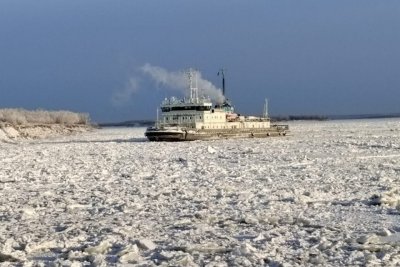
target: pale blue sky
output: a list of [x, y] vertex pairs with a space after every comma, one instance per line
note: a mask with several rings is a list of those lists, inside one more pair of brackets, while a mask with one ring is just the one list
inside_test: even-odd
[[[63, 1], [51, 0], [0, 0], [0, 107], [21, 107], [31, 109], [65, 109], [90, 113], [93, 120], [99, 122], [154, 118], [156, 109], [163, 98], [177, 93], [158, 87], [139, 70], [146, 63], [173, 71], [194, 67], [200, 70], [204, 77], [220, 87], [220, 79], [216, 74], [220, 67], [226, 68], [227, 94], [241, 114], [258, 114], [262, 112], [263, 98], [269, 97], [271, 114], [348, 114], [400, 112], [400, 1], [342, 0], [323, 1], [275, 0], [271, 1], [217, 0], [108, 0]], [[137, 82], [137, 91], [127, 92], [131, 78]], [[126, 98], [120, 103], [114, 103], [115, 94]]]

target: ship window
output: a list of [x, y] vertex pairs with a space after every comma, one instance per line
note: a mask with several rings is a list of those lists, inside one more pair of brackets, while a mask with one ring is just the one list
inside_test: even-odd
[[214, 113], [214, 109], [212, 109], [211, 112]]

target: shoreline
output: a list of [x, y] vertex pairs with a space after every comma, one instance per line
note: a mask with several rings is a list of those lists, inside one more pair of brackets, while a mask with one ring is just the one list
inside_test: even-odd
[[81, 124], [33, 124], [15, 125], [8, 123], [0, 123], [0, 142], [5, 142], [21, 140], [42, 139], [54, 137], [65, 136], [81, 133], [93, 130], [95, 128], [91, 125]]

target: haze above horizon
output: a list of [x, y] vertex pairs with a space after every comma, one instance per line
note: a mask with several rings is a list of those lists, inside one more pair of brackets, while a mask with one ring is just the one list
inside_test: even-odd
[[235, 0], [203, 1], [154, 0], [116, 1], [95, 0], [77, 1], [55, 1], [1, 0], [0, 5], [0, 108], [15, 108], [61, 110], [88, 112], [95, 122], [155, 119], [156, 109], [165, 97], [181, 94], [165, 84], [152, 80], [146, 72], [146, 66], [160, 67], [172, 75], [189, 67], [197, 68], [204, 78], [220, 88], [221, 80], [216, 74], [221, 67], [226, 68], [227, 96], [242, 114], [261, 114], [265, 97], [269, 99], [270, 115], [301, 114], [326, 115], [400, 113], [400, 30], [400, 1], [345, 0], [327, 1], [264, 0], [248, 1]]

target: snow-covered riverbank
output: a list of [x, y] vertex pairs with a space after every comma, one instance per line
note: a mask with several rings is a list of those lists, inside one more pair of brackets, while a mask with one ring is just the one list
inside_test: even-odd
[[171, 266], [279, 266], [302, 266], [320, 264], [324, 266], [400, 265], [400, 219], [399, 206], [400, 170], [400, 120], [366, 120], [362, 121], [299, 122], [291, 124], [292, 136], [279, 138], [203, 141], [175, 143], [149, 143], [143, 138], [144, 128], [112, 128], [48, 140], [26, 140], [18, 144], [0, 142], [0, 259], [6, 265], [52, 263], [67, 266], [138, 263], [147, 266], [162, 264]]
[[88, 131], [93, 129], [90, 125], [83, 125], [75, 124], [77, 125], [55, 124], [37, 124], [15, 125], [8, 124], [2, 123], [4, 124], [0, 124], [0, 142], [11, 142], [23, 139], [40, 139], [65, 135], [69, 135]]

